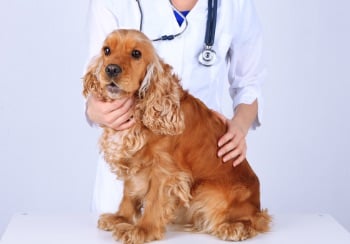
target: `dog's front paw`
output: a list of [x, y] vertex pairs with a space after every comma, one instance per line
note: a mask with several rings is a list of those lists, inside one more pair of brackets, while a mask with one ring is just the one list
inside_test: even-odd
[[117, 225], [115, 229], [114, 228], [113, 236], [117, 241], [121, 241], [124, 244], [143, 244], [143, 243], [161, 239], [163, 235], [161, 231], [155, 231], [157, 230], [152, 231], [148, 228], [144, 228], [130, 224], [124, 223], [122, 223]]
[[111, 231], [115, 230], [116, 226], [121, 223], [127, 223], [127, 220], [123, 217], [116, 214], [103, 214], [99, 217], [98, 224], [98, 228], [107, 231]]
[[143, 230], [133, 225], [129, 224], [121, 223], [123, 224], [118, 224], [114, 230], [113, 235], [113, 236], [117, 241], [121, 241], [124, 244], [143, 244], [145, 241], [145, 235]]

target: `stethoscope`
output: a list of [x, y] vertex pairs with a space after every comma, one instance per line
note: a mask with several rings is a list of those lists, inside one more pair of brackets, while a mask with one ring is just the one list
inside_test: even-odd
[[[205, 41], [204, 39], [205, 44], [203, 49], [200, 53], [198, 59], [199, 63], [205, 66], [210, 66], [214, 64], [216, 60], [216, 53], [213, 49], [215, 36], [216, 25], [217, 13], [217, 0], [208, 0], [208, 14], [207, 19], [205, 37]], [[185, 26], [181, 31], [175, 34], [169, 35], [163, 35], [159, 37], [151, 40], [154, 41], [159, 41], [172, 40], [177, 37], [184, 33], [188, 25], [188, 21], [186, 17], [178, 10], [175, 7], [170, 0], [169, 0], [171, 6], [172, 6], [173, 10], [177, 12], [184, 20]], [[141, 18], [140, 19], [140, 23], [139, 30], [142, 31], [143, 25], [143, 13], [141, 5], [140, 0], [136, 0], [137, 2]]]

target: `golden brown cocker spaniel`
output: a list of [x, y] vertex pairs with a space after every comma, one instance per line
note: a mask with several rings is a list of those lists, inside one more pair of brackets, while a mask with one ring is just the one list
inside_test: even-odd
[[117, 131], [105, 127], [100, 142], [102, 152], [111, 169], [120, 179], [124, 180], [124, 195], [117, 213], [101, 215], [98, 224], [99, 228], [113, 232], [113, 236], [124, 243], [137, 244], [162, 239], [168, 223], [183, 223], [192, 231], [212, 234], [223, 240], [240, 241], [269, 230], [270, 217], [266, 210], [261, 210], [258, 179], [246, 160], [234, 169], [231, 163], [223, 163], [217, 156], [217, 140], [226, 132], [226, 126], [217, 115], [181, 87], [178, 77], [172, 73], [172, 68], [160, 59], [150, 41], [144, 34], [135, 30], [118, 30], [111, 33], [106, 39], [100, 54], [93, 59], [84, 78], [84, 95], [94, 94], [104, 101], [110, 101], [127, 96], [135, 98], [134, 118], [136, 122], [131, 128], [124, 131]]

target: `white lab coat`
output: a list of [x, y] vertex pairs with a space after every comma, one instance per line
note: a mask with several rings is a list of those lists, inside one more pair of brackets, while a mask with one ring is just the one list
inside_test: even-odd
[[[198, 61], [198, 57], [204, 46], [207, 9], [207, 0], [199, 0], [187, 16], [188, 26], [184, 33], [170, 41], [163, 41], [153, 42], [160, 57], [173, 66], [174, 72], [178, 74], [185, 89], [203, 101], [206, 105], [230, 118], [233, 114], [235, 107], [241, 103], [251, 104], [256, 98], [258, 102], [258, 115], [252, 127], [254, 128], [260, 125], [263, 107], [261, 93], [261, 87], [265, 72], [262, 56], [262, 44], [261, 27], [254, 8], [252, 0], [219, 0], [214, 48], [217, 56], [215, 64], [209, 67], [201, 65]], [[92, 0], [89, 15], [89, 31], [90, 37], [89, 56], [92, 57], [98, 53], [107, 34], [118, 28], [126, 28], [139, 29], [141, 16], [136, 0]], [[151, 39], [166, 35], [179, 33], [185, 25], [179, 26], [175, 18], [169, 0], [140, 0], [143, 13], [143, 24], [142, 31]], [[122, 195], [122, 183], [115, 180], [115, 176], [111, 174], [108, 167], [101, 156], [98, 167], [93, 200], [93, 210], [100, 212], [116, 212]]]

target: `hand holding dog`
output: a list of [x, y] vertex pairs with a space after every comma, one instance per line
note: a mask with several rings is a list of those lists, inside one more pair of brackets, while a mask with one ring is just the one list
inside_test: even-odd
[[132, 118], [133, 109], [132, 108], [134, 102], [132, 98], [127, 98], [117, 99], [112, 102], [105, 102], [101, 101], [95, 96], [91, 94], [87, 99], [86, 112], [89, 119], [94, 123], [108, 127], [118, 131], [128, 129], [134, 124], [134, 120]]
[[224, 163], [228, 162], [230, 160], [234, 159], [233, 164], [234, 167], [238, 166], [246, 158], [246, 154], [247, 148], [246, 141], [245, 139], [246, 135], [243, 130], [234, 120], [230, 120], [226, 119], [225, 122], [227, 126], [227, 132], [219, 139], [218, 144], [219, 148], [218, 152], [218, 156], [221, 157]]
[[222, 159], [224, 163], [229, 161], [233, 159], [233, 166], [235, 167], [239, 165], [246, 157], [247, 147], [245, 138], [251, 126], [257, 115], [258, 105], [256, 99], [252, 104], [241, 104], [237, 106], [234, 117], [230, 120], [220, 114], [216, 112], [216, 113], [227, 126], [227, 132], [219, 139], [218, 144], [219, 149], [218, 152], [218, 156], [223, 157]]

